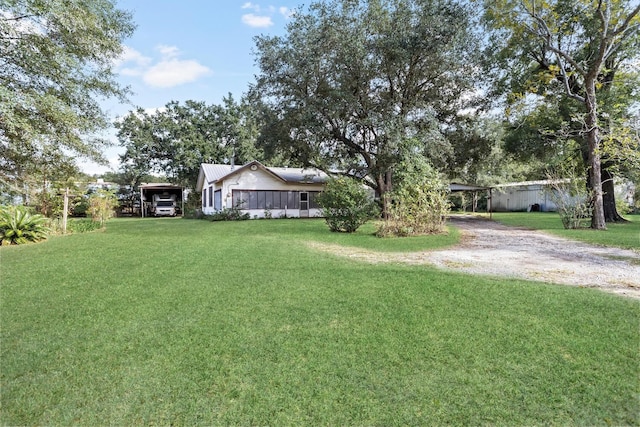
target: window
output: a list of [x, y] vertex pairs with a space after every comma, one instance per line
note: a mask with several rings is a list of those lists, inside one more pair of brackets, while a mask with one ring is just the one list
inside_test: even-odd
[[256, 191], [249, 191], [248, 198], [249, 200], [248, 209], [258, 209], [258, 192]]
[[287, 194], [287, 207], [290, 209], [299, 209], [299, 192], [297, 191], [289, 191]]
[[202, 206], [203, 208], [206, 207], [206, 201], [207, 193], [207, 189], [203, 189], [202, 196]]
[[211, 207], [213, 206], [213, 188], [211, 185], [209, 188], [209, 197], [208, 206]]
[[[242, 209], [251, 209], [255, 210], [272, 209], [299, 209], [299, 191], [267, 191], [245, 190], [232, 190], [232, 202], [233, 206]], [[311, 198], [311, 193], [309, 193]]]
[[221, 190], [217, 190], [214, 194], [214, 209], [216, 210], [220, 210], [222, 209]]
[[316, 199], [317, 195], [321, 192], [315, 191], [311, 192], [309, 192], [309, 208], [312, 209], [318, 209], [321, 207], [317, 204]]

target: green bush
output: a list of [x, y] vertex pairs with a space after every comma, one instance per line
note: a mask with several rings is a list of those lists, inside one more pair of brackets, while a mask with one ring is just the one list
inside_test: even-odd
[[547, 178], [550, 183], [545, 190], [546, 193], [552, 202], [557, 206], [557, 210], [560, 216], [565, 229], [577, 229], [585, 227], [585, 221], [591, 218], [592, 208], [591, 202], [592, 198], [591, 192], [587, 187], [583, 179], [573, 170], [566, 168], [558, 173], [547, 172]]
[[115, 210], [119, 205], [116, 195], [113, 192], [105, 190], [98, 190], [89, 197], [88, 201], [89, 205], [87, 211], [94, 221], [98, 222], [102, 228], [107, 220], [115, 215]]
[[443, 233], [446, 229], [446, 217], [450, 210], [450, 202], [448, 196], [448, 189], [439, 177], [436, 171], [427, 163], [414, 160], [410, 162], [401, 163], [400, 171], [397, 175], [398, 180], [397, 189], [390, 194], [391, 202], [388, 207], [388, 216], [378, 230], [377, 235], [381, 237], [394, 236], [399, 237]]
[[205, 215], [205, 219], [206, 218], [212, 221], [228, 221], [249, 220], [251, 216], [247, 213], [242, 213], [240, 209], [236, 208], [225, 208], [224, 210], [218, 211], [213, 214], [209, 215]]
[[322, 209], [325, 219], [331, 231], [352, 233], [369, 220], [375, 217], [379, 212], [377, 205], [366, 188], [361, 184], [351, 178], [343, 177], [332, 178], [328, 181], [324, 191], [317, 196], [316, 200]]
[[15, 207], [0, 207], [0, 245], [15, 245], [38, 241], [46, 239], [50, 230], [47, 226], [47, 218], [38, 214], [31, 214], [27, 208], [22, 206]]
[[68, 231], [76, 233], [81, 233], [93, 231], [101, 228], [100, 222], [95, 221], [88, 219], [76, 219], [68, 221], [67, 227]]

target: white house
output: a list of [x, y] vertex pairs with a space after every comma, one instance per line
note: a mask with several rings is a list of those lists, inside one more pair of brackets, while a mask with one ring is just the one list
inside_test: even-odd
[[200, 191], [202, 196], [202, 210], [204, 214], [211, 214], [224, 209], [237, 208], [244, 212], [249, 213], [252, 218], [275, 217], [312, 217], [321, 215], [321, 210], [316, 202], [316, 196], [324, 189], [324, 185], [329, 178], [327, 174], [316, 169], [298, 168], [267, 167], [256, 160], [241, 166], [218, 164], [201, 164], [195, 191]]

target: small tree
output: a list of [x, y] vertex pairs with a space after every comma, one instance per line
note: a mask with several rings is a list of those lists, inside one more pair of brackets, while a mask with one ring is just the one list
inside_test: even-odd
[[323, 192], [318, 195], [316, 199], [318, 203], [322, 208], [325, 219], [331, 231], [336, 232], [344, 232], [351, 233], [356, 231], [359, 227], [378, 214], [378, 207], [366, 187], [351, 178], [345, 177], [337, 177], [329, 180]]
[[582, 228], [582, 224], [586, 218], [590, 218], [592, 211], [591, 203], [592, 201], [592, 193], [587, 187], [583, 179], [579, 178], [577, 174], [567, 169], [559, 175], [552, 173], [547, 173], [549, 184], [545, 190], [552, 202], [556, 205], [564, 227], [566, 229], [575, 229]]
[[116, 196], [113, 192], [101, 189], [94, 193], [89, 198], [89, 206], [87, 211], [91, 216], [93, 220], [100, 223], [102, 228], [107, 220], [115, 215], [115, 210], [119, 204]]
[[388, 217], [378, 230], [377, 235], [382, 237], [391, 236], [406, 236], [441, 233], [445, 231], [446, 216], [450, 210], [450, 203], [448, 197], [448, 190], [436, 172], [426, 161], [417, 158], [410, 161], [403, 162], [397, 173], [399, 180], [398, 187], [391, 194], [392, 201]]

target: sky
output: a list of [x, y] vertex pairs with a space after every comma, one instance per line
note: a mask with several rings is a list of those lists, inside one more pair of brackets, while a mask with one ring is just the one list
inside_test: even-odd
[[[243, 0], [117, 0], [118, 8], [131, 12], [137, 27], [132, 37], [124, 41], [124, 52], [115, 65], [119, 83], [130, 88], [133, 92], [129, 104], [120, 104], [115, 100], [107, 100], [101, 104], [114, 121], [139, 106], [151, 112], [173, 101], [183, 102], [187, 100], [203, 101], [209, 104], [221, 104], [222, 98], [231, 93], [237, 101], [247, 90], [259, 69], [255, 66], [254, 37], [261, 35], [283, 35], [294, 10], [302, 5], [299, 0], [277, 0], [273, 3], [260, 1], [250, 2]], [[91, 175], [118, 169], [118, 155], [125, 150], [118, 146], [105, 149], [105, 155], [111, 163], [110, 168], [90, 163], [79, 164], [82, 171]], [[111, 128], [104, 136], [116, 144], [115, 129]]]

